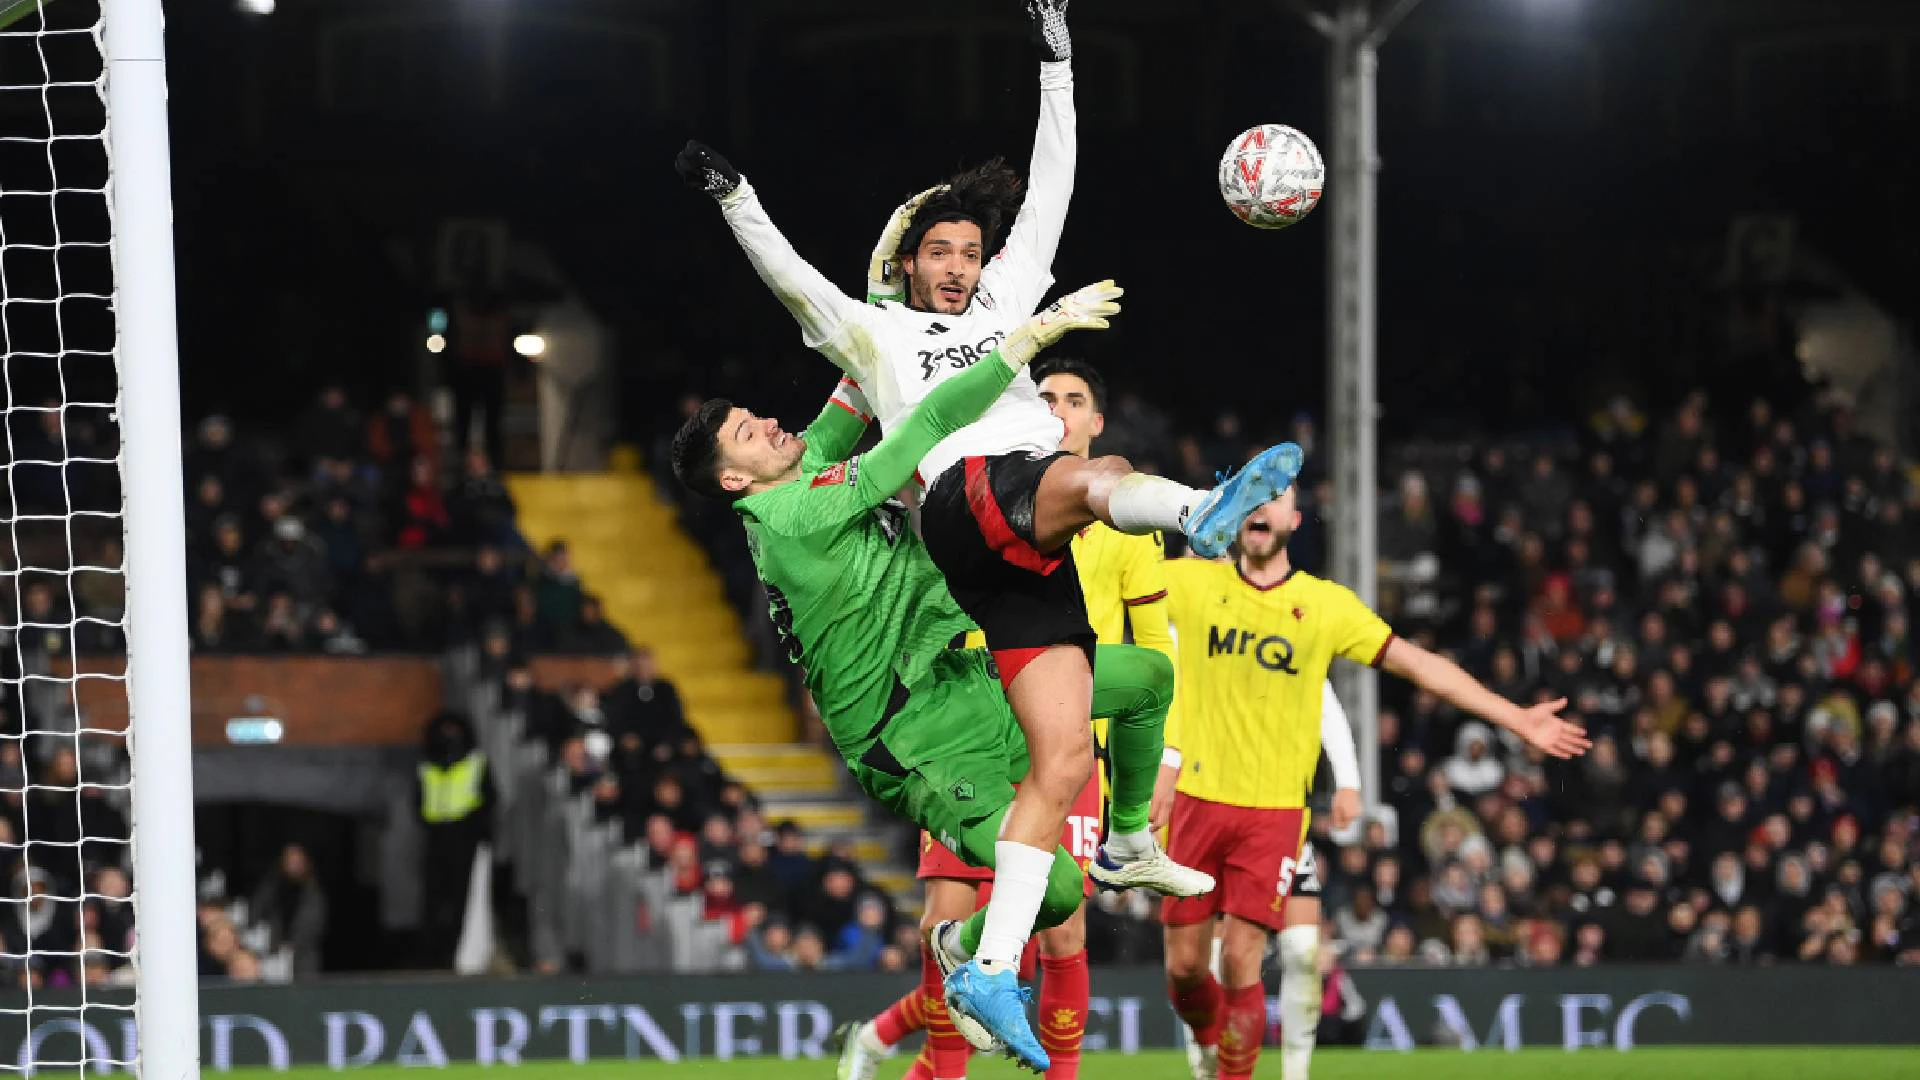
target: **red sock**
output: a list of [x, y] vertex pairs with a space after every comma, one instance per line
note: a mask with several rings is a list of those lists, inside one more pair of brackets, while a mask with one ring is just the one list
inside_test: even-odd
[[1267, 1027], [1267, 998], [1264, 985], [1257, 983], [1251, 986], [1229, 989], [1224, 992], [1224, 1019], [1219, 1036], [1219, 1080], [1250, 1080], [1255, 1068]]
[[1223, 1016], [1224, 992], [1220, 984], [1209, 971], [1198, 981], [1185, 987], [1170, 981], [1169, 996], [1176, 1012], [1193, 1033], [1194, 1040], [1202, 1046], [1218, 1045]]
[[923, 949], [922, 983], [919, 991], [923, 997], [922, 1015], [927, 1037], [921, 1058], [929, 1064], [928, 1078], [960, 1078], [966, 1076], [971, 1047], [953, 1026], [944, 999], [944, 989], [937, 965], [927, 950]]
[[911, 990], [879, 1014], [873, 1021], [874, 1032], [879, 1041], [888, 1046], [895, 1045], [912, 1032], [923, 1030], [926, 1026], [925, 1011], [926, 992], [923, 985], [916, 984]]
[[1073, 956], [1061, 958], [1043, 956], [1040, 961], [1044, 975], [1038, 998], [1038, 1039], [1049, 1056], [1052, 1065], [1046, 1075], [1049, 1080], [1078, 1080], [1082, 1040], [1089, 1006], [1090, 984], [1087, 953], [1083, 950]]
[[903, 1078], [903, 1080], [937, 1080], [932, 1064], [932, 1045], [930, 1041], [922, 1046], [924, 1047]]

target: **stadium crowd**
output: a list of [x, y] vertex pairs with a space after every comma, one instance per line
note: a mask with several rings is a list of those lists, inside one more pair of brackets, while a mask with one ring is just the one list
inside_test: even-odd
[[[1500, 694], [1524, 702], [1562, 697], [1596, 737], [1592, 754], [1558, 764], [1396, 680], [1382, 680], [1380, 812], [1341, 843], [1316, 827], [1330, 940], [1340, 941], [1347, 963], [1582, 965], [1608, 961], [1920, 963], [1920, 697], [1913, 632], [1920, 560], [1911, 532], [1920, 496], [1891, 451], [1853, 433], [1845, 410], [1778, 416], [1765, 400], [1718, 418], [1701, 393], [1655, 425], [1624, 399], [1613, 403], [1576, 436], [1525, 446], [1414, 452], [1381, 512], [1382, 612], [1399, 632], [1451, 654]], [[1172, 460], [1195, 474], [1237, 454], [1237, 421], [1224, 417], [1211, 440], [1177, 439]], [[1094, 926], [1122, 953], [1144, 959], [1155, 943], [1110, 916], [1126, 905], [1113, 901]], [[1321, 564], [1321, 529], [1309, 526], [1295, 540], [1300, 564]], [[1310, 480], [1314, 517], [1327, 506], [1328, 485]], [[1294, 435], [1313, 437], [1304, 417]]]
[[[1765, 399], [1719, 413], [1697, 392], [1657, 424], [1624, 398], [1612, 402], [1579, 431], [1512, 445], [1392, 447], [1407, 464], [1381, 505], [1382, 612], [1399, 632], [1450, 654], [1499, 693], [1523, 703], [1563, 696], [1597, 741], [1587, 758], [1556, 764], [1397, 680], [1382, 680], [1380, 812], [1338, 841], [1315, 823], [1328, 924], [1344, 963], [1553, 965], [1619, 961], [1920, 963], [1920, 687], [1912, 625], [1920, 598], [1920, 551], [1912, 536], [1920, 495], [1892, 451], [1855, 433], [1844, 408], [1779, 415]], [[1169, 419], [1137, 394], [1120, 394], [1098, 447], [1198, 484], [1242, 459], [1252, 436], [1228, 413], [1205, 436], [1177, 435]], [[1090, 949], [1097, 962], [1158, 960], [1157, 907], [1136, 896], [1102, 894], [1090, 910]], [[1322, 571], [1330, 487], [1316, 469], [1314, 421], [1302, 413], [1287, 433], [1310, 451], [1302, 486], [1308, 521], [1291, 545], [1296, 566]], [[743, 556], [720, 541], [718, 559]]]
[[527, 550], [514, 522], [514, 503], [483, 450], [463, 454], [452, 476], [442, 469], [439, 433], [428, 411], [404, 392], [393, 392], [371, 415], [363, 415], [340, 386], [329, 386], [283, 438], [243, 437], [223, 415], [201, 420], [185, 455], [192, 642], [198, 652], [358, 653], [373, 650], [431, 651], [472, 636], [486, 618], [510, 618], [517, 600], [512, 567]]

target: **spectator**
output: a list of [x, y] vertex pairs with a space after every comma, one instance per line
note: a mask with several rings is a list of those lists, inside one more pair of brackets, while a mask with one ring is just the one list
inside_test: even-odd
[[271, 948], [287, 950], [291, 955], [291, 966], [295, 978], [310, 978], [321, 971], [321, 948], [327, 926], [327, 904], [305, 848], [298, 844], [289, 844], [283, 850], [275, 871], [263, 880], [253, 894], [250, 909], [254, 918], [269, 929]]
[[475, 447], [464, 455], [461, 477], [451, 497], [450, 504], [455, 540], [463, 545], [496, 547], [523, 553], [527, 549], [516, 525], [516, 509], [510, 493], [493, 468], [491, 462], [498, 459]]
[[425, 910], [421, 947], [423, 966], [439, 969], [451, 968], [464, 921], [467, 895], [479, 846], [491, 837], [494, 796], [488, 760], [476, 743], [470, 722], [461, 713], [441, 712], [427, 723], [416, 785], [416, 805], [426, 832], [426, 849], [422, 867]]
[[1483, 967], [1491, 964], [1491, 954], [1485, 942], [1481, 920], [1476, 913], [1464, 912], [1453, 917], [1451, 931], [1451, 957], [1454, 965], [1469, 967]]
[[288, 514], [273, 521], [271, 538], [263, 542], [256, 555], [252, 579], [260, 592], [286, 594], [301, 614], [307, 613], [326, 601], [332, 593], [326, 554], [306, 533], [305, 526], [299, 518]]
[[563, 635], [562, 641], [570, 652], [589, 655], [625, 655], [630, 647], [624, 635], [605, 620], [601, 601], [595, 596], [583, 596], [576, 618]]
[[384, 408], [370, 422], [367, 444], [369, 452], [374, 460], [384, 466], [395, 468], [434, 453], [437, 439], [431, 415], [404, 391], [396, 390], [388, 395]]
[[791, 929], [783, 918], [770, 917], [762, 927], [748, 938], [748, 949], [751, 962], [756, 969], [767, 971], [793, 971], [796, 966], [793, 956], [794, 937]]
[[10, 982], [21, 989], [75, 986], [82, 974], [76, 959], [81, 942], [79, 919], [74, 904], [55, 897], [74, 894], [75, 885], [61, 885], [55, 874], [38, 866], [16, 870], [9, 902], [18, 915], [0, 920], [0, 941], [4, 941], [6, 956], [3, 961]]
[[884, 899], [876, 893], [867, 893], [859, 899], [853, 921], [842, 928], [836, 938], [831, 960], [836, 969], [862, 971], [879, 968], [881, 953], [886, 948], [890, 913]]
[[849, 866], [830, 863], [822, 869], [815, 887], [801, 891], [795, 899], [795, 921], [814, 927], [827, 940], [838, 940], [841, 933], [855, 918], [859, 880]]
[[580, 612], [583, 595], [581, 583], [572, 563], [570, 550], [564, 541], [556, 540], [550, 544], [543, 558], [543, 565], [533, 593], [538, 622], [556, 633], [559, 628], [571, 626]]
[[451, 537], [451, 519], [436, 477], [432, 458], [422, 454], [412, 458], [409, 468], [409, 484], [400, 496], [393, 518], [396, 523], [392, 545], [401, 550], [428, 548], [448, 542]]
[[480, 428], [479, 446], [494, 460], [500, 460], [504, 451], [503, 422], [507, 368], [512, 358], [512, 324], [505, 298], [496, 292], [462, 296], [452, 303], [447, 333], [446, 374], [455, 398], [454, 441], [456, 448], [467, 448], [475, 424]]
[[1469, 721], [1461, 726], [1455, 738], [1455, 754], [1444, 764], [1448, 786], [1463, 798], [1475, 796], [1497, 789], [1504, 778], [1504, 768], [1491, 754], [1491, 733], [1486, 725], [1478, 721]]
[[1388, 915], [1377, 905], [1375, 891], [1370, 884], [1362, 883], [1353, 890], [1350, 904], [1336, 911], [1333, 918], [1338, 934], [1337, 940], [1343, 941], [1356, 948], [1377, 951], [1383, 946], [1390, 922]]

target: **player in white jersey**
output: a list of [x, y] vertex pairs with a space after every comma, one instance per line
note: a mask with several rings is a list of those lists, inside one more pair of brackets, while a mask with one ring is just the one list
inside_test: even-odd
[[[1072, 536], [1097, 519], [1130, 534], [1180, 528], [1204, 555], [1224, 553], [1245, 517], [1289, 485], [1301, 462], [1297, 446], [1274, 447], [1210, 493], [1136, 472], [1120, 457], [1086, 460], [1058, 450], [1063, 430], [1030, 379], [1017, 379], [980, 420], [943, 440], [922, 461], [919, 479], [927, 485], [921, 518], [927, 546], [956, 600], [985, 632], [1028, 744], [1033, 765], [1005, 822], [996, 860], [1000, 916], [989, 922], [977, 959], [988, 973], [1014, 971], [1068, 810], [1091, 775], [1092, 635], [1069, 546]], [[1076, 154], [1067, 0], [1027, 0], [1042, 55], [1040, 118], [1024, 197], [1013, 207], [1021, 182], [998, 161], [962, 174], [897, 210], [890, 234], [900, 237], [892, 261], [903, 274], [907, 301], [868, 305], [844, 295], [800, 257], [770, 221], [753, 188], [722, 156], [691, 142], [675, 162], [687, 184], [715, 198], [758, 273], [800, 323], [805, 343], [830, 358], [862, 387], [887, 430], [937, 385], [986, 356], [1042, 304], [1071, 194]], [[1114, 886], [1159, 885], [1191, 872], [1166, 859], [1148, 829], [1108, 836], [1100, 877]], [[1017, 215], [990, 261], [1009, 213]]]

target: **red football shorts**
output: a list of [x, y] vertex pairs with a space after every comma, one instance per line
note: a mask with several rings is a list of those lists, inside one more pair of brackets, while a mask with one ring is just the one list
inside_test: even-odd
[[1162, 921], [1169, 926], [1192, 925], [1224, 912], [1277, 932], [1285, 928], [1284, 915], [1308, 822], [1305, 809], [1259, 809], [1234, 806], [1177, 794], [1170, 821], [1167, 852], [1174, 861], [1214, 876], [1217, 887], [1208, 895], [1163, 900]]
[[[1099, 775], [1097, 769], [1070, 809], [1063, 830], [1061, 843], [1084, 871], [1095, 856], [1100, 839], [1102, 816], [1102, 801]], [[921, 852], [916, 876], [920, 879], [939, 879], [989, 883], [994, 876], [991, 868], [970, 866], [958, 855], [936, 841], [923, 830], [921, 834]], [[1086, 882], [1086, 895], [1092, 896], [1093, 885], [1090, 879]]]

